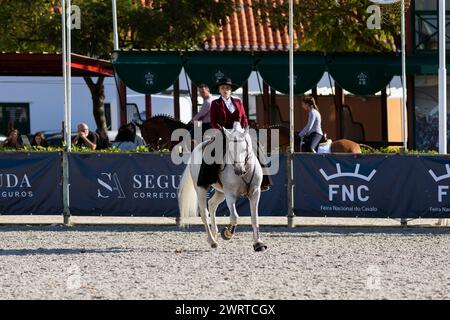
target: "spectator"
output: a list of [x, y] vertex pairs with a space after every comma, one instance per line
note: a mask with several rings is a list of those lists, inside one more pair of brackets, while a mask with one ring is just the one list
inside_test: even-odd
[[110, 148], [111, 146], [111, 142], [110, 142], [107, 134], [103, 128], [97, 128], [95, 133], [97, 136], [97, 146], [96, 150], [100, 150]]
[[138, 146], [145, 146], [145, 144], [143, 140], [140, 136], [138, 136], [136, 131], [136, 127], [134, 123], [131, 122], [127, 124], [127, 126], [132, 133], [133, 136], [133, 140], [137, 147]]
[[48, 144], [43, 133], [43, 132], [38, 131], [40, 132], [36, 132], [32, 140], [31, 145], [32, 146], [38, 146], [47, 148], [48, 146]]
[[80, 123], [78, 126], [78, 132], [77, 136], [73, 139], [73, 144], [79, 147], [88, 148], [92, 150], [96, 150], [98, 141], [97, 142], [97, 137], [95, 133], [90, 131], [88, 125], [84, 123]]
[[121, 149], [122, 150], [131, 150], [136, 149], [137, 145], [135, 141], [135, 139], [131, 126], [127, 125], [122, 125], [119, 129], [116, 137], [115, 140], [112, 145], [117, 148]]
[[210, 112], [213, 99], [212, 95], [210, 94], [210, 90], [208, 86], [207, 85], [202, 83], [198, 87], [200, 96], [203, 98], [203, 103], [201, 108], [199, 112], [192, 118], [191, 122], [198, 121], [202, 121], [202, 135], [209, 129], [211, 128]]
[[18, 149], [22, 149], [24, 148], [23, 143], [21, 139], [20, 134], [18, 129], [13, 129], [9, 132], [8, 137], [4, 142], [2, 146], [5, 147], [9, 147]]

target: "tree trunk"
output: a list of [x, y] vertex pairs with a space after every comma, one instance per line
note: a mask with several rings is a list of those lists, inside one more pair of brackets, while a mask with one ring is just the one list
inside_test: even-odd
[[83, 77], [90, 90], [93, 103], [93, 113], [97, 128], [98, 129], [102, 129], [106, 132], [108, 132], [104, 105], [105, 97], [104, 80], [105, 76], [100, 76], [95, 84], [90, 77]]

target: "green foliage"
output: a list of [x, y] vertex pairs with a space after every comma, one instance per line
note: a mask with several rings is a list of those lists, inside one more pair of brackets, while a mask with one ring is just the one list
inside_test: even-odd
[[[145, 153], [152, 152], [148, 147], [144, 146], [140, 146], [135, 149], [131, 150], [123, 150], [113, 147], [107, 149], [99, 150], [91, 150], [87, 148], [75, 146], [72, 146], [72, 152], [91, 153]], [[63, 151], [63, 147], [46, 147], [34, 146], [30, 148], [17, 149], [10, 147], [0, 147], [0, 152], [6, 152], [4, 151], [15, 152], [59, 152]], [[397, 146], [393, 147], [388, 147], [370, 150], [369, 148], [362, 146], [362, 154], [400, 154], [401, 147]], [[409, 150], [404, 154], [409, 155], [440, 155], [437, 151], [433, 150], [429, 151]], [[169, 153], [172, 152], [168, 149], [162, 149], [156, 152], [165, 153]], [[272, 153], [279, 153], [279, 150], [273, 150]]]
[[[390, 146], [382, 148], [371, 150], [370, 149], [363, 146], [361, 147], [363, 155], [364, 154], [400, 154], [402, 153], [401, 149], [403, 148], [399, 146]], [[424, 155], [428, 154], [430, 155], [434, 155], [438, 154], [438, 152], [434, 150], [424, 151], [426, 150], [407, 150], [404, 154], [411, 155], [418, 155], [422, 154]]]
[[[129, 0], [117, 0], [117, 7], [120, 47], [124, 49], [137, 48], [151, 49], [155, 48], [166, 49], [174, 48], [183, 49], [191, 48], [196, 45], [201, 46], [207, 36], [217, 31], [222, 24], [227, 21], [226, 17], [232, 14], [234, 8], [232, 0], [155, 0], [152, 8], [143, 7], [139, 1]], [[0, 0], [0, 51], [43, 51], [52, 52], [61, 51], [61, 9], [59, 0], [15, 0]], [[73, 0], [72, 4], [80, 7], [81, 15], [81, 28], [72, 30], [72, 41], [73, 53], [108, 59], [113, 49], [112, 22], [112, 14], [111, 1], [89, 0]]]
[[[374, 4], [369, 1], [353, 0], [304, 0], [294, 3], [294, 28], [299, 32], [300, 36], [297, 40], [301, 51], [340, 52], [392, 52], [396, 46], [394, 40], [400, 32], [399, 25], [395, 24], [383, 25], [381, 30], [371, 30], [367, 28], [366, 22], [369, 15], [366, 11], [370, 4]], [[253, 7], [261, 11], [260, 19], [282, 33], [287, 33], [289, 23], [288, 16], [288, 0], [281, 5], [274, 3], [277, 1], [253, 1]]]

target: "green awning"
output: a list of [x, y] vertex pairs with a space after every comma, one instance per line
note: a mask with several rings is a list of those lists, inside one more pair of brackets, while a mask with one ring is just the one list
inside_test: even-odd
[[114, 67], [121, 80], [130, 88], [135, 91], [145, 94], [153, 94], [158, 93], [170, 87], [179, 76], [182, 66], [182, 60], [179, 52], [118, 52], [113, 62]]
[[[433, 55], [428, 55], [418, 56], [420, 55], [415, 56], [407, 57], [406, 62], [406, 70], [408, 74], [423, 75], [437, 75], [439, 70], [439, 58], [437, 54]], [[447, 55], [446, 59], [447, 63], [446, 67], [448, 72], [450, 67], [450, 55]]]
[[193, 53], [187, 57], [187, 60], [184, 65], [185, 70], [191, 80], [197, 85], [204, 83], [210, 87], [211, 91], [216, 93], [218, 92], [215, 86], [217, 80], [223, 77], [229, 77], [233, 82], [239, 86], [242, 86], [248, 79], [253, 69], [254, 57], [248, 53], [223, 53], [219, 54], [215, 53]]
[[[323, 75], [325, 68], [326, 58], [322, 55], [306, 55], [294, 55], [294, 94], [302, 94], [315, 86], [319, 82]], [[257, 65], [258, 70], [265, 82], [278, 91], [289, 95], [289, 58], [288, 54], [268, 54], [263, 56]]]
[[334, 80], [344, 89], [356, 95], [372, 95], [378, 92], [387, 86], [391, 81], [394, 75], [398, 73], [397, 59], [400, 64], [400, 58], [386, 55], [374, 56], [357, 54], [359, 55], [339, 55], [329, 57], [328, 66], [329, 71]]

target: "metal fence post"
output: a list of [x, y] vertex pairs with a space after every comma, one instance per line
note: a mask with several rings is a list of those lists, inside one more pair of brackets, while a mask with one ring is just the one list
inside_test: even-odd
[[287, 163], [286, 167], [287, 179], [288, 210], [287, 223], [288, 227], [291, 228], [295, 227], [295, 222], [294, 220], [295, 216], [293, 208], [294, 206], [294, 190], [293, 190], [295, 186], [293, 182], [293, 155], [291, 151], [287, 151]]
[[62, 161], [63, 167], [63, 224], [67, 226], [70, 224], [70, 211], [69, 206], [70, 202], [69, 195], [69, 190], [70, 186], [69, 181], [69, 172], [68, 157], [68, 153], [67, 151], [63, 151], [63, 157]]

